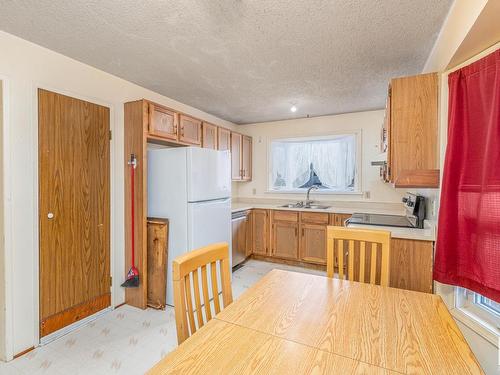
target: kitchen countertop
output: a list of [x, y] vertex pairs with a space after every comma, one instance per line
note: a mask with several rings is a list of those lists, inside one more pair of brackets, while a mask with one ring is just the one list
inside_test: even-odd
[[[399, 210], [376, 208], [357, 208], [337, 207], [333, 206], [327, 209], [316, 209], [290, 208], [280, 207], [279, 203], [275, 204], [265, 203], [241, 203], [233, 203], [231, 208], [233, 213], [254, 209], [265, 209], [290, 211], [313, 212], [327, 213], [350, 214], [357, 212], [358, 213], [369, 213], [395, 215], [403, 215], [403, 211]], [[429, 241], [435, 241], [435, 227], [427, 222], [426, 223], [424, 229], [369, 225], [359, 224], [350, 224], [347, 226], [354, 228], [362, 228], [374, 230], [385, 230], [390, 231], [393, 238]], [[319, 204], [323, 204], [322, 202], [318, 202]]]

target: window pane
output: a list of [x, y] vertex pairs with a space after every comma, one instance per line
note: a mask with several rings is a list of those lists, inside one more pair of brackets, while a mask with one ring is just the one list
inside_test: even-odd
[[289, 190], [306, 189], [313, 185], [317, 185], [321, 189], [328, 191], [355, 191], [356, 157], [355, 153], [356, 135], [346, 135], [331, 138], [279, 140], [273, 141], [271, 145], [271, 171], [270, 190]]
[[500, 303], [498, 303], [483, 296], [480, 296], [479, 300], [479, 304], [480, 304], [484, 307], [500, 315]]

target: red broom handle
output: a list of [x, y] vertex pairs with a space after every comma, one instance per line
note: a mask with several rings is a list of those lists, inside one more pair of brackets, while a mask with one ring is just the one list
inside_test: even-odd
[[135, 171], [134, 171], [136, 163], [135, 155], [132, 154], [131, 157], [131, 211], [131, 263], [132, 267], [135, 267], [135, 230], [134, 232], [135, 224], [135, 218], [134, 195], [134, 179]]

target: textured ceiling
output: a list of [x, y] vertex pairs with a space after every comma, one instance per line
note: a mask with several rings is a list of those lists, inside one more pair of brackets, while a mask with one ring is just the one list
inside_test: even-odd
[[[85, 1], [50, 0], [0, 0], [0, 29], [36, 43], [235, 123], [247, 123], [376, 109], [384, 106], [387, 83], [390, 77], [420, 73], [453, 0], [260, 0], [189, 0], [167, 1], [97, 0]], [[293, 102], [299, 110], [293, 115], [289, 109]]]

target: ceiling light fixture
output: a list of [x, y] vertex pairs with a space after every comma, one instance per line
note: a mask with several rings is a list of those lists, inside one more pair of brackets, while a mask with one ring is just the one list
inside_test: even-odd
[[297, 111], [297, 107], [294, 105], [292, 105], [292, 107], [290, 109], [291, 112], [295, 113]]

